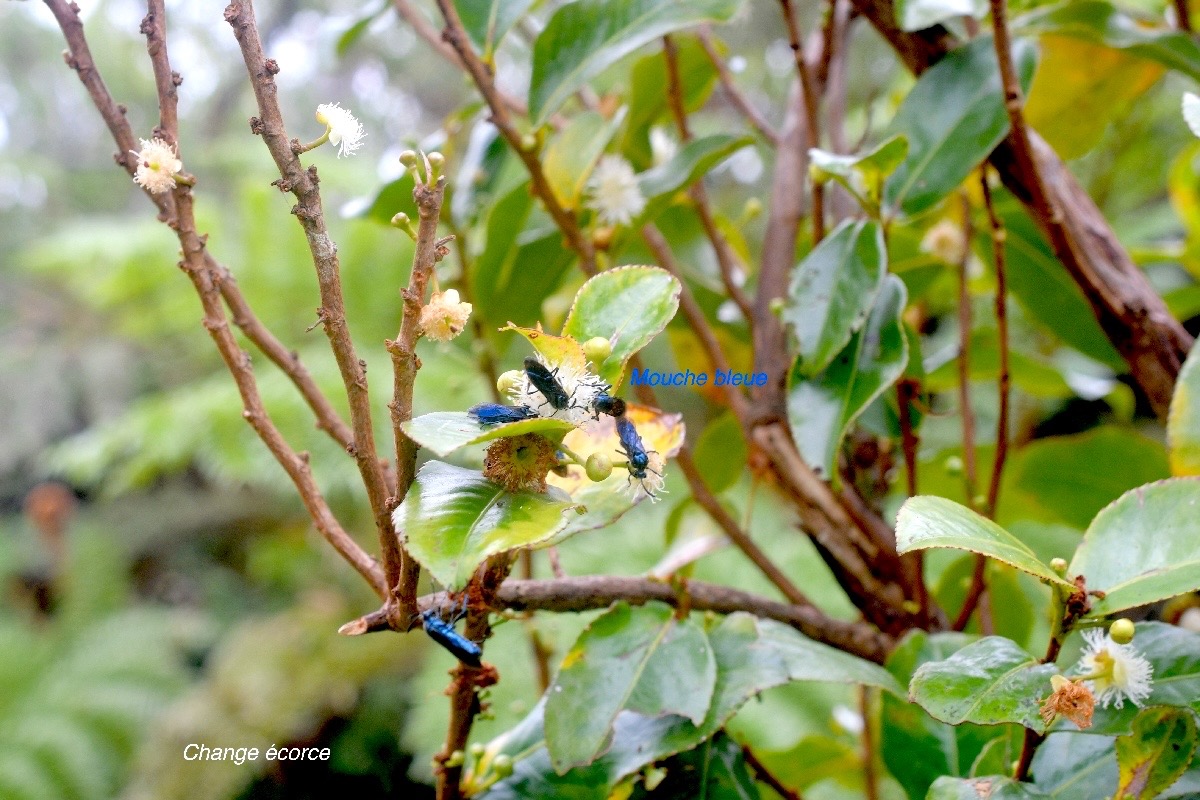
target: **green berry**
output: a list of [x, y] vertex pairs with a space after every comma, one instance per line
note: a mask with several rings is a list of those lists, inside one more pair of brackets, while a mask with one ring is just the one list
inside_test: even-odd
[[1113, 641], [1119, 644], [1127, 644], [1133, 640], [1135, 632], [1135, 628], [1134, 624], [1131, 620], [1122, 618], [1113, 622], [1109, 630], [1109, 634]]
[[583, 347], [584, 353], [588, 360], [595, 364], [599, 364], [605, 361], [611, 353], [611, 344], [608, 339], [601, 337], [595, 337], [584, 342]]
[[492, 763], [492, 769], [495, 774], [502, 778], [512, 775], [513, 771], [513, 765], [512, 758], [504, 753], [496, 756]]
[[605, 480], [611, 475], [613, 467], [611, 459], [607, 456], [601, 453], [594, 453], [588, 457], [585, 463], [585, 470], [587, 475], [592, 481], [599, 482]]

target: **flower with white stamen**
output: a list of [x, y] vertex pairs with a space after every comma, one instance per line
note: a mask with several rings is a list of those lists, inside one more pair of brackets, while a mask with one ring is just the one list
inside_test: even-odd
[[458, 290], [450, 289], [444, 292], [435, 292], [431, 297], [430, 302], [421, 309], [420, 318], [420, 326], [423, 333], [431, 339], [444, 342], [449, 341], [462, 333], [472, 310], [472, 304], [460, 301]]
[[156, 138], [151, 140], [141, 139], [142, 150], [130, 152], [137, 158], [137, 167], [133, 180], [152, 194], [160, 194], [173, 188], [176, 184], [175, 176], [181, 171], [182, 165], [173, 146], [160, 139]]
[[1117, 708], [1122, 708], [1125, 700], [1129, 700], [1136, 706], [1141, 707], [1150, 694], [1153, 681], [1153, 667], [1148, 660], [1137, 651], [1132, 644], [1117, 644], [1110, 635], [1098, 629], [1090, 629], [1083, 632], [1083, 637], [1087, 645], [1076, 668], [1081, 674], [1076, 678], [1085, 680], [1101, 707], [1107, 707], [1110, 703]]
[[665, 473], [666, 459], [656, 451], [647, 451], [648, 463], [645, 472], [645, 477], [635, 477], [631, 473], [628, 484], [629, 496], [636, 501], [644, 497], [649, 497], [652, 502], [657, 502], [662, 494], [667, 493], [665, 489]]
[[349, 110], [343, 108], [337, 103], [328, 103], [317, 106], [316, 119], [327, 126], [327, 134], [329, 142], [335, 146], [340, 146], [338, 157], [351, 155], [362, 145], [362, 140], [366, 135], [362, 125]]
[[627, 225], [645, 209], [646, 201], [640, 189], [635, 172], [629, 162], [617, 155], [605, 155], [597, 164], [588, 183], [589, 196], [588, 207], [596, 212], [601, 222], [608, 225]]
[[608, 384], [586, 368], [576, 368], [564, 363], [552, 363], [539, 353], [536, 357], [554, 376], [568, 399], [568, 408], [556, 409], [529, 378], [528, 374], [522, 370], [519, 379], [509, 392], [514, 405], [523, 405], [533, 409], [542, 417], [566, 420], [577, 426], [581, 426], [593, 418], [592, 409], [596, 396], [610, 388]]

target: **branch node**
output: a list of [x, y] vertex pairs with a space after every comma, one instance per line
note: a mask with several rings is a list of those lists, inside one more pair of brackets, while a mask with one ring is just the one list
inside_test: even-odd
[[265, 131], [265, 126], [261, 118], [257, 116], [252, 116], [249, 120], [251, 133], [255, 135], [263, 135]]
[[266, 72], [272, 76], [279, 73], [280, 69], [277, 60], [269, 58], [265, 60], [263, 67]]

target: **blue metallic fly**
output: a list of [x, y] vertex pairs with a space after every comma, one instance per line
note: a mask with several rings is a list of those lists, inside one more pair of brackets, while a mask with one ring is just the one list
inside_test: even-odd
[[620, 398], [612, 397], [604, 392], [597, 394], [592, 403], [593, 415], [595, 419], [599, 419], [599, 414], [607, 414], [616, 418], [623, 417], [626, 410], [626, 403]]
[[440, 617], [435, 609], [429, 609], [420, 613], [424, 630], [428, 636], [449, 651], [463, 663], [476, 668], [481, 666], [482, 649], [479, 645], [459, 633], [454, 626], [455, 621], [465, 615], [466, 607], [466, 598], [464, 597], [463, 609], [448, 622]]
[[489, 425], [502, 424], [537, 418], [538, 413], [526, 405], [514, 406], [509, 406], [493, 403], [480, 403], [468, 409], [468, 414], [478, 421], [482, 425]]
[[642, 487], [650, 497], [655, 497], [655, 494], [647, 489], [644, 482], [647, 477], [647, 472], [655, 472], [649, 468], [650, 460], [641, 438], [632, 422], [623, 416], [616, 418], [616, 429], [621, 447], [629, 462], [630, 480], [637, 479], [642, 482]]

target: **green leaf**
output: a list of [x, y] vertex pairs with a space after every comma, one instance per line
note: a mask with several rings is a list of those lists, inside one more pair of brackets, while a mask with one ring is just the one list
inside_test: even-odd
[[683, 145], [670, 160], [638, 175], [639, 188], [647, 203], [639, 219], [645, 221], [652, 220], [669, 205], [674, 194], [692, 184], [730, 155], [753, 142], [752, 137], [724, 134], [716, 134], [694, 139]]
[[719, 22], [728, 20], [740, 5], [740, 0], [583, 0], [560, 7], [538, 37], [534, 47], [529, 102], [534, 125], [539, 127], [573, 94], [585, 85], [588, 80], [636, 49], [674, 31], [704, 22]]
[[[665, 58], [660, 51], [637, 59], [630, 70], [628, 101], [629, 111], [619, 150], [639, 169], [649, 166], [654, 159], [649, 139], [650, 128], [655, 122], [669, 114], [668, 94], [662, 90], [668, 83]], [[701, 108], [710, 96], [718, 75], [697, 37], [685, 34], [674, 36], [683, 103], [687, 112], [694, 112]]]
[[931, 787], [925, 800], [1042, 800], [1049, 796], [1028, 784], [1015, 781], [1008, 777], [996, 775], [992, 776], [964, 779], [945, 776], [937, 779]]
[[454, 0], [454, 5], [474, 48], [482, 54], [484, 58], [490, 60], [491, 55], [501, 42], [504, 36], [528, 9], [533, 4], [533, 0]]
[[703, 431], [696, 445], [694, 458], [697, 463], [705, 465], [705, 477], [711, 491], [719, 493], [735, 485], [745, 470], [747, 461], [747, 447], [743, 437], [740, 424], [733, 414], [727, 412], [711, 422]]
[[566, 209], [576, 209], [592, 170], [625, 116], [623, 108], [608, 121], [599, 112], [586, 111], [574, 116], [563, 130], [553, 137], [546, 146], [543, 156], [543, 171], [555, 195]]
[[1030, 772], [1038, 788], [1057, 800], [1073, 800], [1077, 798], [1110, 797], [1116, 790], [1118, 774], [1112, 738], [1064, 731], [1051, 733], [1037, 750], [1031, 763]]
[[562, 434], [575, 428], [571, 423], [560, 419], [539, 418], [504, 424], [483, 426], [465, 412], [433, 412], [403, 423], [402, 428], [407, 436], [420, 445], [429, 449], [439, 457], [444, 457], [465, 446], [487, 442], [500, 438], [516, 436], [527, 433]]
[[992, 635], [961, 649], [944, 661], [926, 663], [915, 672], [909, 687], [910, 697], [936, 719], [951, 724], [970, 722], [986, 725], [1014, 722], [1041, 733], [1046, 727], [1039, 713], [1040, 700], [1051, 692], [1050, 677], [1060, 672], [1055, 664], [1042, 664], [1010, 640]]
[[902, 31], [912, 32], [929, 28], [946, 21], [968, 16], [981, 20], [988, 12], [988, 3], [984, 0], [897, 0], [895, 7], [895, 18]]
[[1001, 561], [1046, 581], [1073, 588], [1073, 584], [1057, 574], [1039, 560], [1030, 548], [998, 525], [966, 507], [947, 499], [933, 496], [918, 496], [908, 500], [900, 509], [896, 525], [897, 551], [901, 553], [930, 548], [954, 548], [979, 553]]
[[810, 175], [815, 182], [822, 183], [834, 179], [856, 197], [870, 215], [877, 217], [885, 181], [905, 159], [908, 153], [908, 143], [903, 135], [893, 135], [873, 149], [861, 155], [839, 155], [816, 148], [809, 149]]
[[[883, 695], [881, 707], [881, 755], [888, 769], [902, 785], [910, 798], [924, 798], [933, 781], [943, 775], [968, 777], [984, 746], [996, 738], [997, 727], [968, 724], [953, 726], [935, 720], [915, 704], [889, 695]], [[889, 656], [886, 665], [892, 675], [907, 686], [918, 666], [928, 662], [943, 660], [972, 641], [973, 637], [952, 632], [930, 634], [924, 631], [915, 630], [908, 633]]]
[[390, 3], [385, 2], [377, 9], [358, 20], [339, 36], [335, 49], [336, 54], [340, 58], [344, 56], [362, 36], [373, 22], [390, 8]]
[[[1137, 622], [1133, 647], [1149, 661], [1153, 669], [1151, 692], [1144, 702], [1145, 707], [1162, 706], [1189, 708], [1200, 714], [1200, 634], [1160, 622]], [[1120, 707], [1096, 707], [1093, 718], [1093, 726], [1087, 733], [1114, 734], [1125, 734], [1132, 731], [1132, 723], [1139, 709], [1129, 702]], [[1058, 661], [1065, 669], [1078, 662], [1079, 637], [1072, 637], [1068, 642], [1070, 649]]]
[[1149, 482], [1168, 477], [1168, 463], [1163, 445], [1132, 430], [1113, 426], [1104, 426], [1077, 435], [1040, 439], [1021, 449], [1012, 459], [1006, 477], [1006, 493], [1019, 494], [1046, 519], [1062, 521], [1083, 530], [1104, 506], [1129, 490]]
[[612, 347], [610, 355], [596, 370], [600, 378], [616, 387], [620, 384], [626, 362], [665, 328], [676, 313], [681, 287], [678, 280], [664, 270], [651, 266], [625, 266], [604, 271], [588, 280], [578, 291], [563, 329], [563, 334], [581, 343], [596, 337], [609, 340]]
[[393, 515], [396, 527], [410, 554], [440, 583], [452, 591], [464, 587], [479, 565], [490, 556], [518, 548], [534, 546], [550, 538], [566, 521], [564, 515], [573, 505], [562, 493], [509, 492], [485, 478], [478, 472], [431, 460], [422, 467], [403, 502]]
[[1133, 722], [1133, 733], [1117, 738], [1115, 747], [1119, 770], [1118, 798], [1135, 798], [1139, 800], [1151, 800], [1173, 784], [1187, 769], [1197, 745], [1197, 729], [1194, 716], [1190, 711], [1167, 708], [1148, 708], [1141, 711]]
[[1119, 49], [1178, 71], [1196, 80], [1200, 80], [1200, 45], [1186, 33], [1161, 27], [1157, 28], [1149, 26], [1103, 0], [1074, 0], [1058, 5], [1036, 10], [1014, 21], [1015, 28], [1022, 34], [1042, 34], [1049, 33], [1073, 37]]
[[[1007, 133], [1009, 126], [993, 44], [990, 36], [980, 36], [945, 56], [921, 76], [900, 107], [890, 127], [892, 132], [903, 134], [909, 141], [909, 156], [888, 181], [886, 196], [889, 205], [909, 215], [914, 215], [929, 208], [954, 189], [986, 158]], [[1022, 41], [1014, 45], [1014, 56], [1023, 89], [1027, 91], [1034, 71], [1035, 55], [1032, 47]]]
[[1187, 358], [1177, 379], [1171, 402], [1167, 426], [1168, 449], [1172, 474], [1180, 476], [1200, 475], [1200, 347], [1193, 347]]
[[790, 324], [799, 342], [799, 356], [795, 367], [803, 377], [812, 377], [825, 370], [866, 321], [887, 273], [887, 255], [882, 232], [876, 223], [865, 221], [846, 222], [840, 225], [804, 258], [794, 272], [782, 318], [785, 323]]
[[1088, 590], [1103, 590], [1105, 597], [1093, 599], [1092, 614], [1102, 616], [1200, 589], [1200, 539], [1197, 535], [1197, 521], [1200, 517], [1200, 478], [1175, 478], [1143, 486], [1126, 493], [1098, 514], [1089, 527], [1070, 565], [1070, 573], [1085, 575]]
[[689, 619], [677, 620], [671, 607], [657, 602], [633, 609], [621, 602], [590, 624], [568, 652], [548, 693], [545, 711], [545, 736], [552, 763], [559, 775], [573, 767], [586, 766], [607, 746], [617, 714], [626, 708], [651, 717], [672, 713], [702, 723], [711, 703], [716, 679], [716, 663], [705, 632]]
[[679, 755], [661, 764], [666, 773], [664, 781], [648, 792], [644, 785], [636, 786], [630, 800], [694, 800], [699, 797], [708, 800], [761, 800], [759, 790], [746, 764], [742, 745], [723, 731], [691, 751]]
[[907, 341], [901, 320], [906, 296], [903, 281], [889, 274], [885, 279], [867, 321], [825, 371], [811, 378], [804, 376], [798, 358], [789, 375], [788, 396], [788, 418], [794, 438], [803, 457], [820, 474], [836, 480], [837, 455], [847, 430], [864, 410], [902, 375], [908, 360]]

